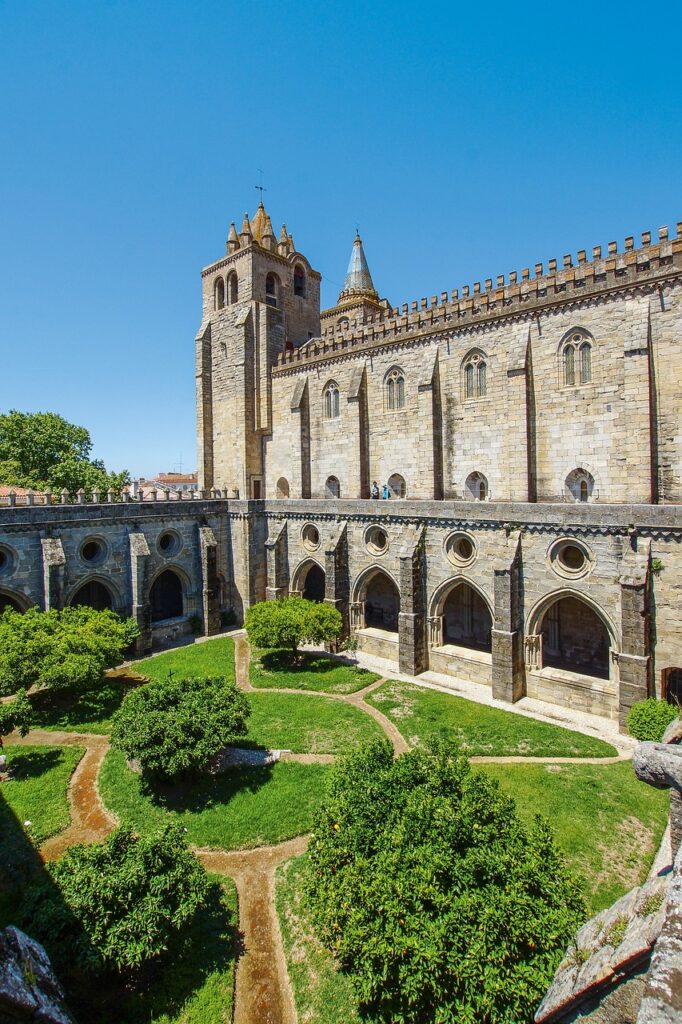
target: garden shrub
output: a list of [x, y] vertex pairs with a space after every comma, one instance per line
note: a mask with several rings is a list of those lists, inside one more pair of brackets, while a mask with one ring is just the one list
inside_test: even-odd
[[47, 878], [28, 895], [26, 928], [45, 945], [57, 970], [97, 974], [108, 969], [122, 971], [137, 968], [164, 951], [170, 938], [187, 924], [204, 902], [209, 892], [208, 877], [199, 862], [184, 843], [180, 826], [169, 824], [149, 837], [138, 837], [128, 828], [119, 828], [102, 844], [73, 846], [59, 861], [47, 866]]
[[122, 661], [124, 653], [139, 634], [139, 629], [134, 619], [123, 619], [108, 609], [100, 611], [84, 606], [77, 606], [43, 612], [34, 607], [22, 614], [8, 607], [0, 616], [0, 695], [8, 695], [20, 688], [28, 689], [33, 686], [57, 689], [90, 687], [99, 682], [105, 670], [116, 666]]
[[202, 768], [212, 756], [247, 732], [246, 721], [251, 711], [247, 697], [232, 683], [218, 677], [212, 678], [170, 679], [148, 683], [128, 695], [113, 718], [112, 745], [125, 753], [127, 757], [138, 760], [145, 775], [161, 779], [169, 779]]
[[255, 647], [267, 649], [289, 648], [294, 656], [302, 643], [321, 643], [336, 639], [342, 631], [342, 617], [338, 610], [326, 604], [311, 601], [298, 597], [288, 597], [273, 601], [262, 602], [251, 606], [246, 612], [245, 625], [249, 640]]
[[539, 819], [527, 830], [516, 815], [514, 804], [484, 773], [472, 771], [466, 758], [445, 743], [411, 751], [395, 760], [388, 742], [369, 745], [338, 763], [331, 770], [326, 797], [314, 826], [306, 887], [315, 926], [322, 941], [350, 975], [363, 1017], [388, 1024], [528, 1024], [585, 911], [577, 882], [565, 868], [547, 825]]
[[6, 703], [0, 704], [0, 736], [10, 734], [14, 729], [18, 729], [22, 737], [28, 733], [32, 723], [33, 715], [33, 708], [27, 696], [25, 689], [20, 689], [12, 700]]
[[679, 716], [679, 709], [663, 700], [654, 698], [648, 698], [643, 701], [633, 704], [627, 716], [627, 723], [629, 734], [641, 741], [649, 741], [660, 742], [667, 726]]

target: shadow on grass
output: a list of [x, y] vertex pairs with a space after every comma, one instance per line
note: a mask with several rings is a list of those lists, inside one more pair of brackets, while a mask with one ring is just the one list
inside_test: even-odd
[[164, 810], [180, 813], [197, 813], [208, 808], [227, 803], [239, 792], [255, 792], [268, 782], [272, 775], [272, 764], [262, 766], [236, 766], [215, 774], [197, 774], [172, 782], [164, 782], [157, 780], [143, 779], [142, 783], [143, 793], [155, 804]]
[[142, 677], [122, 674], [104, 677], [97, 686], [87, 690], [42, 690], [30, 695], [34, 713], [33, 727], [38, 728], [61, 728], [65, 730], [76, 730], [80, 727], [91, 727], [99, 723], [106, 723], [120, 706], [125, 696], [143, 682]]
[[8, 776], [11, 781], [18, 782], [38, 777], [58, 764], [60, 760], [60, 751], [55, 749], [37, 751], [21, 751], [21, 756], [11, 761], [8, 768]]
[[[101, 1024], [144, 1024], [164, 1014], [174, 1020], [188, 1001], [207, 985], [211, 976], [224, 973], [238, 955], [238, 936], [233, 910], [220, 883], [213, 880], [206, 901], [197, 912], [192, 922], [178, 935], [174, 935], [165, 954], [137, 971], [121, 975], [112, 973], [93, 979], [66, 980], [71, 1005], [78, 1020], [87, 1020]], [[223, 1019], [218, 1015], [232, 994], [223, 992], [216, 976], [214, 990], [202, 992], [206, 1021]]]
[[294, 677], [304, 671], [314, 672], [318, 675], [323, 676], [334, 671], [338, 671], [339, 667], [346, 667], [354, 670], [360, 676], [364, 674], [371, 675], [368, 671], [359, 667], [355, 661], [344, 657], [336, 657], [332, 658], [326, 655], [309, 654], [301, 651], [297, 657], [289, 650], [260, 651], [257, 658], [264, 670], [270, 672], [285, 676], [290, 675]]

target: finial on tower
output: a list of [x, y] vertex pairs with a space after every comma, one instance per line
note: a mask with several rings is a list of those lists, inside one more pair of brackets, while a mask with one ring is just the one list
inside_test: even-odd
[[251, 244], [253, 240], [252, 232], [249, 220], [248, 211], [244, 216], [242, 227], [239, 236], [241, 247], [245, 247]]
[[239, 238], [237, 234], [234, 222], [231, 222], [230, 228], [226, 245], [226, 250], [228, 255], [236, 251], [240, 248]]

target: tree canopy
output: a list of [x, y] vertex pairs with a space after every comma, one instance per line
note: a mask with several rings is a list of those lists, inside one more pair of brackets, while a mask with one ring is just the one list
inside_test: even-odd
[[127, 471], [116, 473], [108, 472], [102, 461], [90, 459], [92, 443], [88, 429], [72, 424], [58, 414], [49, 412], [26, 413], [11, 409], [7, 414], [0, 414], [0, 483], [37, 490], [51, 489], [55, 494], [65, 488], [73, 494], [81, 488], [90, 493], [95, 489], [105, 492], [110, 488], [118, 491], [131, 480]]
[[245, 617], [245, 626], [250, 642], [257, 647], [268, 649], [288, 648], [295, 654], [302, 643], [321, 643], [336, 639], [342, 631], [342, 618], [338, 610], [326, 604], [314, 602], [298, 597], [288, 597], [273, 601], [262, 602], [249, 607]]
[[120, 663], [126, 650], [140, 633], [134, 618], [122, 619], [110, 610], [98, 611], [84, 605], [43, 612], [34, 607], [22, 614], [8, 607], [0, 615], [0, 696], [11, 694], [21, 688], [28, 689], [34, 685], [56, 689], [86, 688], [99, 682], [105, 670]]
[[138, 760], [145, 774], [156, 778], [169, 779], [205, 766], [211, 757], [247, 732], [246, 721], [250, 713], [248, 698], [232, 683], [222, 678], [200, 678], [180, 679], [170, 678], [166, 680], [151, 682], [128, 695], [114, 717], [112, 744], [131, 758]]
[[513, 803], [483, 771], [472, 770], [467, 759], [445, 744], [413, 750], [395, 760], [389, 743], [381, 742], [356, 751], [331, 769], [326, 797], [315, 821], [311, 843], [308, 893], [318, 934], [351, 977], [364, 1019], [393, 1024], [528, 1024], [584, 912], [578, 884], [567, 871], [555, 847], [547, 824], [538, 819], [529, 830], [520, 823]]

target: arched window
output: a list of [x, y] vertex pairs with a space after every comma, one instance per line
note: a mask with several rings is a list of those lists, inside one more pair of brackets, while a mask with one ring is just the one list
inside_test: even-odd
[[306, 279], [304, 269], [299, 265], [297, 265], [294, 270], [294, 296], [305, 297], [306, 293]]
[[337, 322], [337, 326], [340, 331], [345, 331], [349, 329], [349, 317], [340, 317]]
[[386, 402], [388, 410], [395, 410], [405, 408], [405, 385], [404, 374], [398, 367], [389, 372], [386, 378]]
[[575, 596], [565, 596], [554, 602], [545, 613], [542, 622], [542, 666], [558, 668], [575, 673], [609, 679], [609, 657], [610, 639], [608, 631], [602, 619], [593, 608]]
[[475, 351], [468, 354], [463, 361], [463, 391], [465, 399], [485, 397], [487, 393], [487, 358], [481, 351]]
[[467, 478], [465, 484], [465, 500], [474, 500], [483, 501], [487, 499], [488, 495], [488, 482], [485, 476], [479, 472], [473, 472]]
[[268, 273], [266, 280], [266, 304], [274, 307], [278, 307], [278, 281], [277, 276], [273, 273]]
[[222, 277], [216, 279], [214, 287], [214, 306], [215, 310], [224, 308], [225, 302], [225, 286]]
[[595, 482], [593, 477], [588, 471], [583, 468], [577, 468], [567, 475], [565, 482], [565, 499], [579, 502], [589, 502], [593, 496]]
[[165, 569], [156, 579], [152, 585], [150, 592], [151, 618], [153, 623], [171, 618], [183, 616], [183, 599], [182, 586], [179, 576], [171, 569]]
[[325, 497], [330, 498], [340, 498], [340, 482], [334, 475], [327, 478], [325, 485]]
[[590, 335], [583, 329], [572, 329], [563, 339], [560, 349], [560, 375], [563, 386], [575, 386], [578, 382], [581, 384], [590, 383], [592, 379], [592, 349], [593, 341]]
[[324, 414], [326, 419], [335, 419], [339, 417], [340, 413], [340, 401], [338, 384], [334, 381], [330, 381], [325, 387], [323, 396], [324, 402]]
[[391, 497], [403, 499], [406, 497], [406, 483], [402, 475], [396, 473], [391, 475], [388, 480], [388, 486], [391, 493]]
[[227, 286], [228, 304], [235, 304], [238, 300], [238, 277], [236, 271], [232, 271], [228, 276], [227, 281]]
[[583, 478], [580, 482], [580, 502], [587, 502], [588, 498], [588, 482]]
[[283, 477], [278, 479], [276, 487], [276, 498], [281, 499], [288, 498], [290, 493], [289, 484], [287, 479]]
[[112, 596], [107, 587], [102, 583], [97, 580], [90, 580], [82, 585], [71, 599], [70, 604], [74, 606], [83, 605], [88, 606], [96, 610], [112, 609], [113, 605]]

